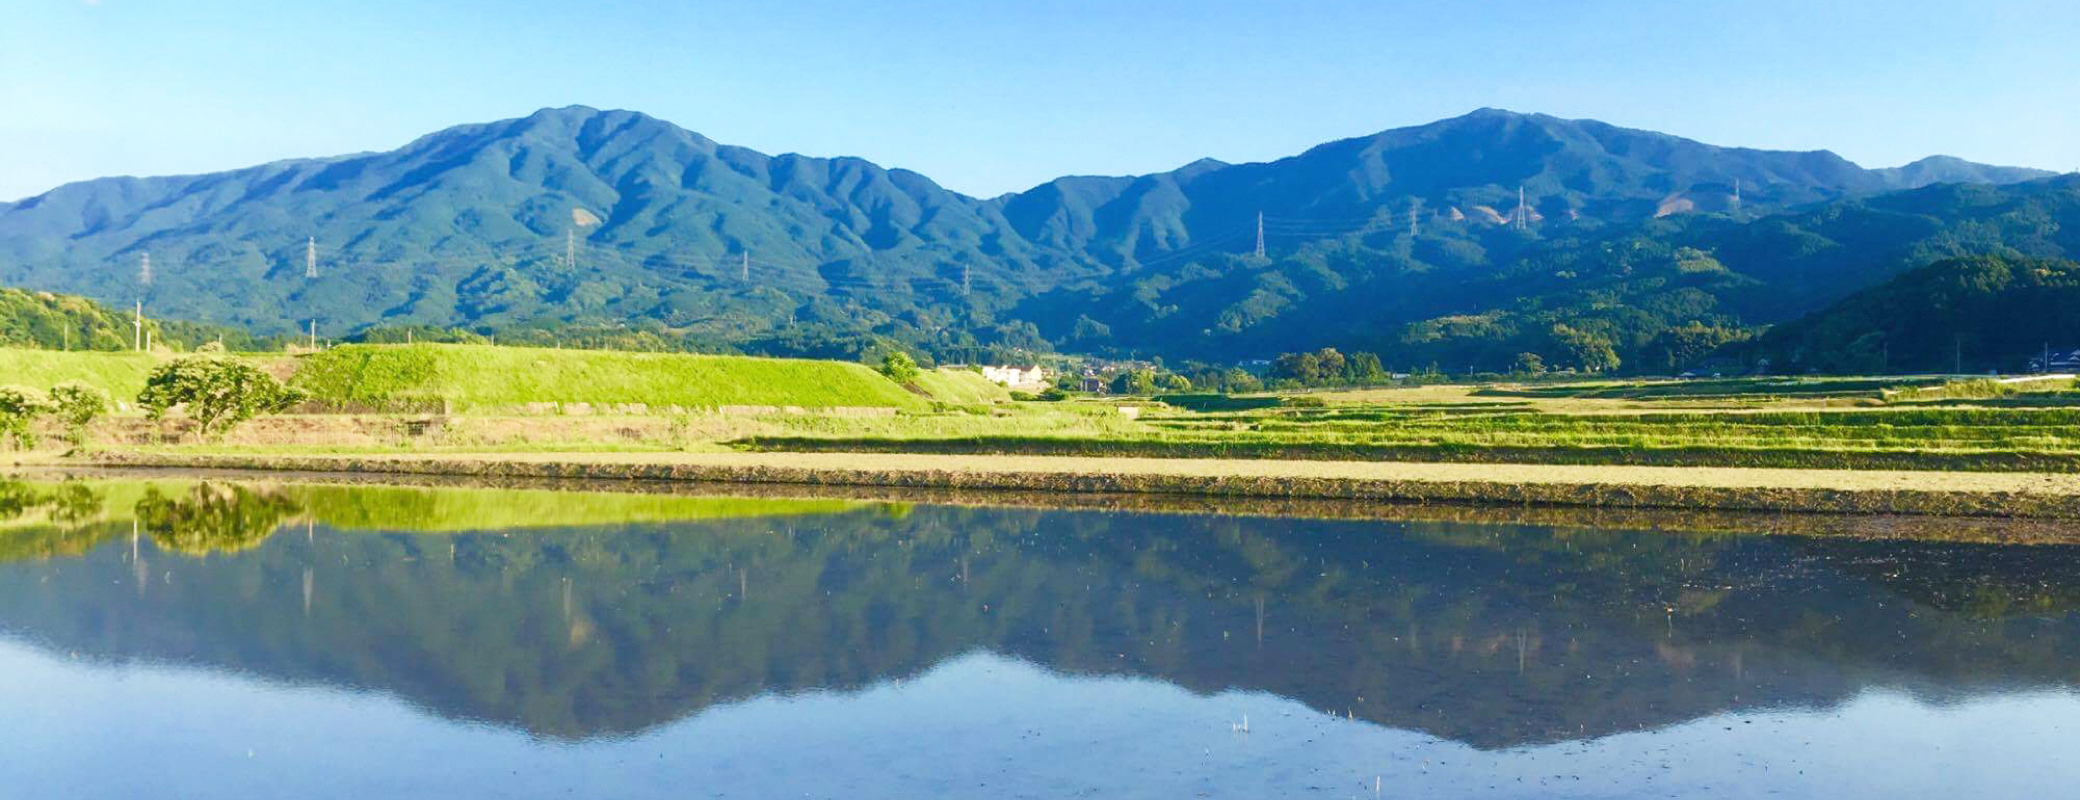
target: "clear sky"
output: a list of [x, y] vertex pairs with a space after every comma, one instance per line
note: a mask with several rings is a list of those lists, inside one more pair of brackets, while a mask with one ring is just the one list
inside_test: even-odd
[[2065, 171], [2080, 167], [2080, 3], [2073, 0], [1743, 0], [1739, 2], [1210, 0], [1010, 1], [968, 0], [767, 0], [763, 2], [462, 0], [7, 0], [0, 12], [0, 199], [17, 199], [86, 177], [213, 171], [283, 158], [388, 149], [448, 125], [521, 116], [540, 107], [578, 104], [645, 111], [722, 141], [776, 154], [853, 155], [919, 171], [956, 190], [987, 197], [1065, 174], [1128, 174], [1169, 169], [1203, 156], [1238, 162], [1282, 157], [1327, 140], [1429, 121], [1486, 106], [1591, 118], [1735, 146], [1833, 150], [1867, 166], [1891, 166], [1933, 153]]

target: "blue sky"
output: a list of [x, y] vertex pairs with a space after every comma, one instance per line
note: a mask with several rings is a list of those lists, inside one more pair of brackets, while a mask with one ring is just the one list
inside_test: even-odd
[[1713, 2], [1217, 0], [1184, 1], [776, 0], [754, 3], [371, 0], [7, 0], [0, 32], [0, 200], [25, 197], [69, 181], [106, 175], [205, 172], [284, 158], [388, 149], [447, 125], [519, 116], [541, 107], [574, 104], [643, 110], [714, 138], [764, 151], [858, 156], [919, 171], [956, 190], [987, 197], [1065, 174], [1126, 174], [1169, 169], [1205, 155], [1235, 162], [1276, 158], [1324, 141], [1453, 116], [1484, 105], [1596, 119], [1735, 146], [1834, 150], [1867, 166], [1890, 166], [1933, 153], [2064, 171], [2080, 166], [2080, 4], [2070, 0]]

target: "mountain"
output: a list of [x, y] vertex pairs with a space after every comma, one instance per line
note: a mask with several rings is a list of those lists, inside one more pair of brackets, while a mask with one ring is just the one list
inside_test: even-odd
[[[380, 325], [463, 325], [485, 330], [573, 326], [592, 331], [632, 329], [661, 342], [813, 354], [873, 335], [944, 353], [1061, 347], [1219, 356], [1382, 335], [1401, 324], [1469, 308], [1469, 297], [1417, 293], [1474, 279], [1550, 243], [1702, 212], [1750, 219], [1784, 209], [1948, 180], [2007, 182], [2039, 173], [1938, 158], [1891, 170], [1866, 170], [1835, 155], [1726, 148], [1608, 124], [1494, 110], [1322, 145], [1290, 158], [1250, 165], [1201, 160], [1169, 172], [1133, 177], [1066, 177], [1002, 198], [978, 199], [947, 190], [921, 175], [852, 158], [769, 155], [724, 144], [640, 113], [573, 107], [441, 131], [389, 152], [281, 162], [211, 175], [87, 180], [0, 208], [0, 283], [80, 293], [120, 303], [143, 298], [154, 313], [287, 332], [311, 320], [332, 336]], [[1367, 305], [1340, 309], [1333, 325], [1289, 316], [1317, 292], [1341, 293], [1364, 282]], [[1267, 278], [1259, 262], [1305, 262]], [[1260, 219], [1269, 260], [1251, 257]], [[155, 280], [136, 280], [148, 253]], [[1405, 244], [1387, 240], [1414, 227]]]
[[2071, 312], [2080, 302], [2080, 263], [2068, 260], [1981, 256], [1946, 260], [1914, 269], [1795, 321], [1771, 329], [1753, 345], [1750, 359], [1767, 359], [1776, 367], [1793, 371], [2024, 371], [2047, 347], [2066, 351], [2080, 345], [2080, 319]]

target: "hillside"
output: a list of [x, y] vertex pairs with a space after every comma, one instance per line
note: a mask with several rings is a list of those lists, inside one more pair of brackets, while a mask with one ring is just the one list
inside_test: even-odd
[[131, 350], [140, 335], [149, 334], [153, 343], [186, 349], [206, 342], [220, 340], [237, 349], [254, 349], [260, 342], [242, 330], [223, 326], [147, 318], [141, 332], [136, 326], [130, 309], [116, 309], [82, 297], [0, 287], [0, 347], [46, 348], [56, 350], [101, 351]]
[[[670, 347], [832, 356], [866, 334], [934, 351], [1069, 348], [1231, 356], [1289, 345], [1386, 337], [1404, 323], [1500, 301], [1448, 291], [1550, 242], [1583, 240], [1668, 215], [1722, 214], [1741, 220], [1796, 206], [1952, 180], [2011, 182], [2043, 174], [1940, 158], [1872, 171], [1825, 152], [1794, 153], [1728, 148], [1595, 122], [1493, 110], [1331, 143], [1265, 164], [1198, 161], [1171, 172], [1131, 177], [1072, 177], [987, 201], [948, 191], [924, 176], [855, 159], [766, 154], [726, 145], [640, 113], [572, 107], [433, 133], [394, 151], [276, 163], [210, 175], [89, 180], [0, 208], [0, 282], [122, 301], [142, 296], [157, 314], [290, 332], [315, 319], [321, 335], [340, 337], [371, 325], [461, 325], [484, 331], [569, 326], [595, 331], [634, 330]], [[1368, 304], [1326, 327], [1293, 314], [1355, 288]], [[1259, 213], [1272, 267], [1250, 257]], [[154, 280], [140, 284], [138, 262], [150, 253]], [[306, 277], [307, 243], [314, 243], [317, 278]]]
[[2023, 372], [2046, 348], [2070, 350], [2080, 345], [2080, 280], [2080, 263], [2068, 260], [2041, 260], [1991, 256], [1946, 260], [1908, 272], [1798, 320], [1772, 329], [1749, 348], [1749, 359], [1768, 359], [1774, 368], [1788, 371], [1859, 372], [1914, 371]]
[[645, 405], [651, 410], [755, 406], [923, 408], [925, 401], [861, 364], [807, 360], [458, 345], [345, 345], [301, 358], [291, 382], [321, 402], [351, 407], [386, 408], [441, 406], [454, 410], [509, 410], [536, 404]]

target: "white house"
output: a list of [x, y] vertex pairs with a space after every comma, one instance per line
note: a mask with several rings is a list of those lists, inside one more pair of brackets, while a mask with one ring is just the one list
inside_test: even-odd
[[1010, 389], [1033, 391], [1044, 390], [1049, 384], [1049, 373], [1042, 367], [1037, 365], [1026, 367], [1014, 366], [993, 366], [985, 365], [980, 368], [983, 376], [988, 380], [1005, 386]]

